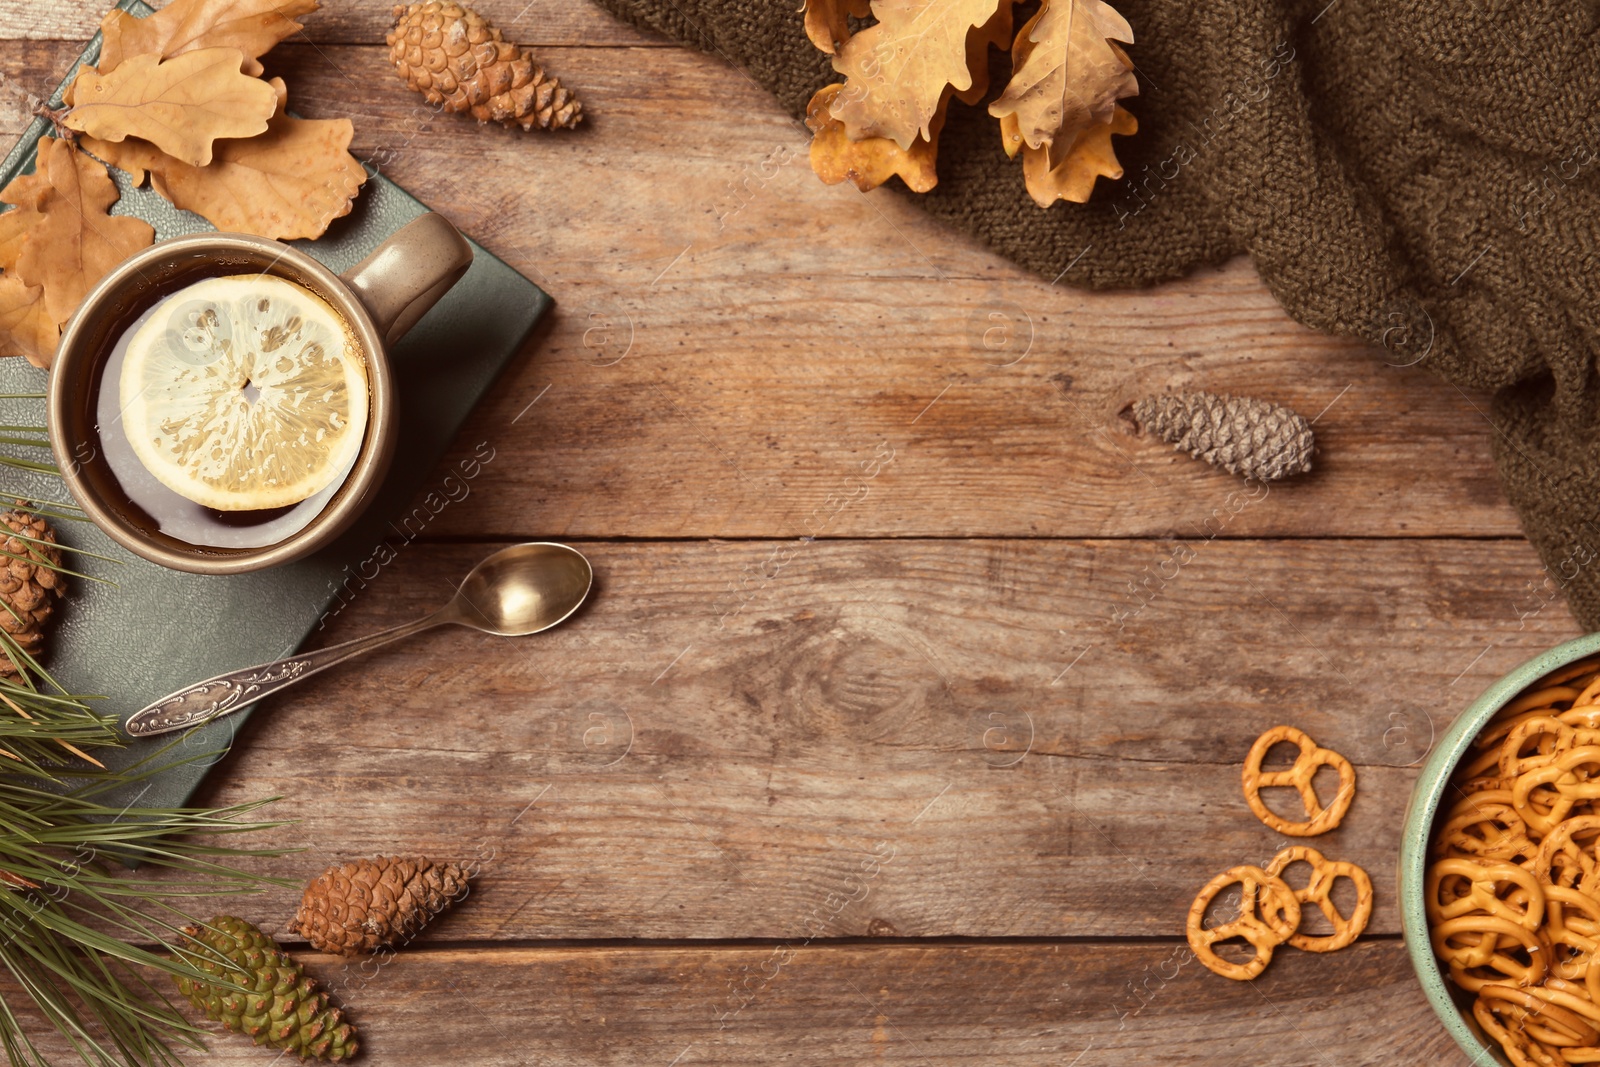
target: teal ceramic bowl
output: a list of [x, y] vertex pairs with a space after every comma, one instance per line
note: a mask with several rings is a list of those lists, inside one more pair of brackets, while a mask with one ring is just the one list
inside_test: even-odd
[[1431, 1005], [1449, 1033], [1475, 1064], [1495, 1063], [1510, 1066], [1496, 1044], [1484, 1036], [1471, 1016], [1469, 1001], [1449, 984], [1432, 950], [1424, 903], [1424, 876], [1433, 823], [1455, 768], [1483, 727], [1509, 702], [1549, 673], [1600, 651], [1600, 632], [1569, 641], [1528, 660], [1495, 682], [1443, 734], [1426, 760], [1414, 788], [1405, 815], [1398, 870], [1399, 892], [1404, 940], [1414, 968]]

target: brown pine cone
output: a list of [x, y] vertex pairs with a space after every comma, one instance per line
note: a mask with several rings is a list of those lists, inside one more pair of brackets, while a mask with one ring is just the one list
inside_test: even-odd
[[325, 871], [307, 887], [298, 911], [288, 930], [302, 935], [318, 950], [350, 956], [362, 955], [409, 941], [435, 916], [466, 894], [469, 876], [465, 869], [454, 863], [438, 864], [424, 858], [379, 857], [354, 861]]
[[1156, 395], [1139, 401], [1131, 407], [1137, 426], [1197, 458], [1243, 477], [1268, 481], [1310, 472], [1315, 444], [1314, 432], [1308, 420], [1286, 407], [1254, 398], [1200, 393]]
[[393, 7], [396, 24], [386, 37], [395, 67], [411, 88], [424, 94], [428, 101], [453, 112], [470, 111], [481, 123], [490, 120], [527, 129], [573, 128], [582, 120], [582, 106], [558, 80], [545, 74], [528, 50], [503, 40], [500, 32], [469, 7], [457, 3], [433, 1]]
[[[38, 659], [44, 652], [44, 628], [53, 613], [55, 603], [65, 592], [65, 578], [56, 570], [62, 563], [61, 550], [52, 546], [57, 538], [51, 526], [41, 518], [21, 511], [0, 513], [0, 522], [20, 536], [7, 536], [0, 550], [0, 613], [0, 628], [29, 656]], [[0, 677], [21, 677], [21, 665], [13, 663], [9, 648], [0, 657]]]

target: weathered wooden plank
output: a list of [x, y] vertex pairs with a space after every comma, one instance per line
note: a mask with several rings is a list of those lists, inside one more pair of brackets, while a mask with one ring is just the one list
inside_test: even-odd
[[[1038, 535], [1103, 536], [1189, 534], [1234, 486], [1228, 478], [1133, 433], [1119, 412], [1146, 393], [1192, 388], [1263, 394], [1317, 417], [1322, 448], [1316, 473], [1243, 516], [1230, 534], [1515, 534], [1489, 462], [1488, 400], [1391, 365], [1358, 343], [1318, 336], [1290, 321], [1243, 262], [1152, 291], [1086, 294], [1028, 276], [925, 218], [904, 199], [821, 186], [806, 168], [803, 132], [739, 75], [691, 52], [574, 52], [568, 73], [586, 89], [595, 123], [572, 138], [531, 138], [433, 117], [399, 91], [361, 95], [359, 150], [556, 295], [560, 310], [526, 365], [514, 372], [475, 425], [506, 457], [485, 475], [488, 529], [573, 536]], [[293, 83], [313, 107], [341, 108], [343, 78], [321, 56], [288, 50]], [[825, 528], [807, 518], [853, 487], [876, 453], [894, 452], [872, 505], [841, 510]], [[371, 50], [325, 50], [357, 82], [383, 77]], [[458, 536], [478, 533], [450, 518], [440, 528]]]
[[[343, 995], [371, 1063], [432, 1065], [458, 1061], [468, 1048], [474, 1065], [707, 1065], [875, 1063], [1101, 1067], [1248, 1064], [1320, 1065], [1465, 1064], [1414, 985], [1400, 943], [1387, 940], [1320, 957], [1284, 950], [1261, 979], [1247, 985], [1219, 979], [1189, 959], [1181, 943], [1095, 944], [800, 946], [438, 950], [403, 953], [385, 966], [312, 957], [311, 968]], [[218, 1035], [207, 1064], [260, 1064], [263, 1053], [239, 1037]]]
[[[1379, 886], [1374, 932], [1398, 931], [1391, 872], [1405, 799], [1430, 739], [1498, 673], [1576, 631], [1562, 608], [1528, 598], [1539, 567], [1525, 543], [1411, 541], [1190, 543], [1033, 541], [590, 544], [599, 587], [592, 607], [560, 630], [521, 641], [441, 631], [314, 681], [250, 723], [203, 799], [211, 803], [282, 794], [279, 815], [300, 820], [270, 839], [310, 850], [271, 867], [309, 878], [327, 864], [365, 854], [413, 850], [481, 862], [481, 894], [430, 936], [451, 940], [620, 937], [698, 938], [830, 936], [1176, 936], [1192, 896], [1218, 870], [1267, 859], [1286, 842], [1255, 820], [1240, 795], [1239, 764], [1256, 735], [1281, 721], [1300, 726], [1359, 765], [1359, 795], [1344, 826], [1316, 842], [1327, 854], [1363, 864]], [[325, 640], [349, 638], [417, 615], [441, 600], [486, 545], [404, 546], [328, 623]], [[1176, 575], [1139, 606], [1126, 587], [1176, 560]], [[289, 915], [294, 893], [272, 893], [257, 913]], [[455, 504], [471, 519], [477, 496]]]
[[[1318, 336], [1288, 320], [1243, 261], [1147, 292], [1083, 294], [1027, 276], [928, 220], [900, 198], [820, 186], [806, 169], [801, 134], [756, 88], [717, 63], [680, 50], [572, 50], [570, 77], [585, 87], [594, 125], [571, 136], [530, 136], [435, 114], [386, 70], [380, 49], [284, 47], [276, 60], [307, 114], [354, 114], [359, 152], [550, 290], [561, 304], [527, 359], [486, 404], [451, 463], [487, 439], [501, 457], [485, 471], [479, 489], [493, 504], [468, 526], [449, 513], [437, 530], [464, 537], [488, 531], [572, 536], [1193, 536], [1223, 504], [1237, 482], [1133, 432], [1119, 413], [1138, 396], [1173, 388], [1262, 394], [1320, 418], [1317, 472], [1233, 517], [1222, 535], [1514, 535], [1519, 527], [1499, 491], [1489, 458], [1488, 400], [1386, 363], [1359, 344]], [[71, 57], [67, 47], [31, 42], [0, 48], [7, 85], [49, 87]], [[876, 470], [870, 498], [859, 495], [866, 470]]]
[[[507, 39], [532, 46], [668, 45], [665, 40], [638, 32], [591, 3], [556, 0], [476, 0], [470, 5], [501, 30]], [[94, 35], [110, 0], [0, 0], [0, 24], [6, 39], [51, 40], [81, 42]], [[300, 19], [305, 27], [298, 39], [322, 44], [381, 44], [393, 22], [390, 3], [375, 3], [368, 0], [329, 0], [320, 11]], [[164, 6], [163, 0], [156, 0], [153, 6]]]

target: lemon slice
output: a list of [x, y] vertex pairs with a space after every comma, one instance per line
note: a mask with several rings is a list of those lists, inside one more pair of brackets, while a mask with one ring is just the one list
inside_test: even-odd
[[130, 339], [119, 381], [125, 434], [137, 458], [160, 483], [189, 500], [222, 511], [253, 511], [291, 506], [317, 493], [348, 472], [362, 443], [369, 411], [365, 359], [342, 317], [320, 297], [293, 283], [267, 274], [206, 279], [164, 299]]

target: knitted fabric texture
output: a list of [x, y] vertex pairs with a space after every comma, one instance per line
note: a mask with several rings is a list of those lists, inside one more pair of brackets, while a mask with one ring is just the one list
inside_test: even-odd
[[[928, 211], [1046, 278], [1091, 288], [1149, 285], [1244, 252], [1290, 315], [1313, 328], [1367, 338], [1391, 364], [1422, 366], [1460, 386], [1495, 390], [1489, 433], [1503, 485], [1555, 582], [1585, 628], [1600, 629], [1600, 387], [1591, 355], [1600, 344], [1600, 0], [1234, 0], [1226, 4], [1117, 0], [1138, 38], [1132, 49], [1142, 94], [1124, 102], [1140, 121], [1139, 133], [1116, 142], [1126, 180], [1100, 183], [1089, 205], [1036, 209], [984, 109], [953, 103], [941, 140], [938, 187], [917, 200]], [[624, 19], [727, 58], [745, 69], [798, 117], [816, 88], [840, 78], [805, 36], [798, 0], [596, 0]], [[1005, 85], [1009, 59], [991, 49], [995, 87]]]

